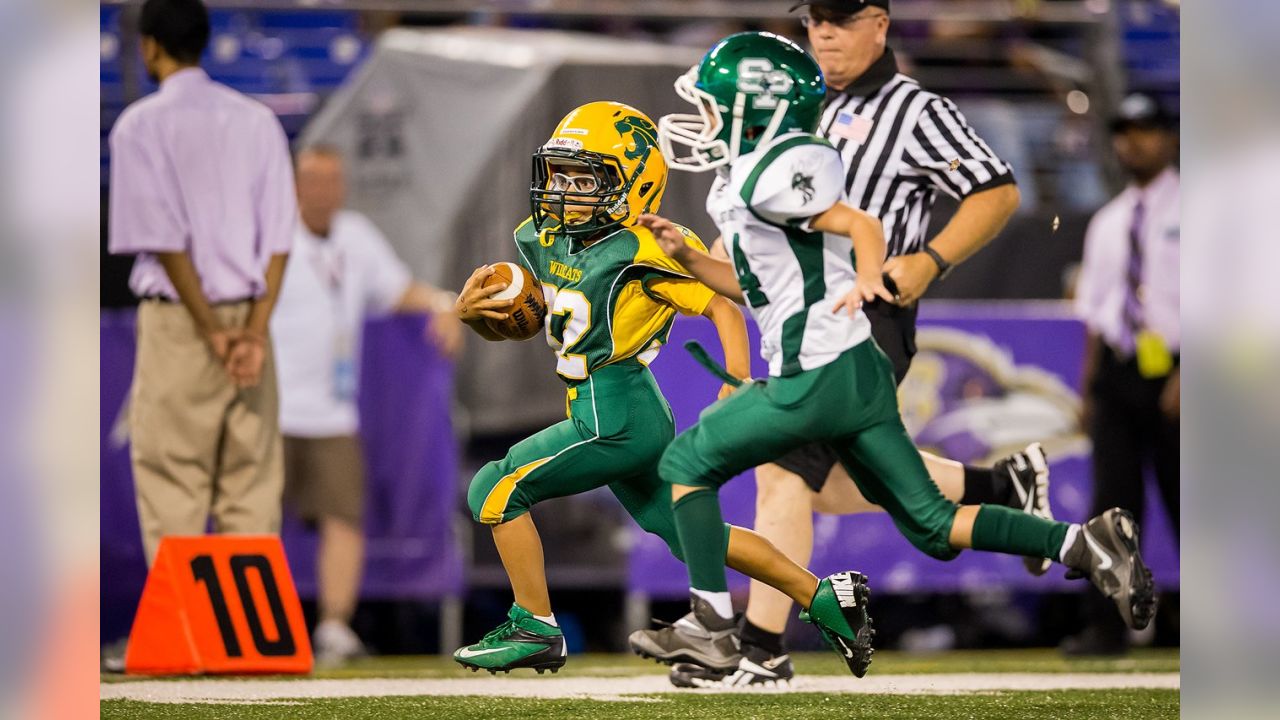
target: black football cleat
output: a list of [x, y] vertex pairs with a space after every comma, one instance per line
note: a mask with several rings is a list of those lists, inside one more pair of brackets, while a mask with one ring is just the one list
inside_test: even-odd
[[[1028, 514], [1048, 520], [1053, 520], [1049, 497], [1049, 471], [1047, 458], [1039, 442], [1028, 445], [1024, 450], [998, 461], [992, 471], [1006, 475], [1010, 483], [1010, 493], [1005, 503]], [[1024, 566], [1031, 574], [1037, 576], [1043, 575], [1050, 569], [1052, 562], [1049, 558], [1023, 557]]]
[[1088, 577], [1103, 595], [1113, 600], [1127, 626], [1136, 630], [1145, 629], [1154, 617], [1157, 605], [1152, 574], [1143, 562], [1139, 547], [1138, 526], [1129, 512], [1118, 508], [1112, 508], [1084, 524], [1071, 546], [1064, 555], [1064, 563], [1074, 571], [1068, 577]]

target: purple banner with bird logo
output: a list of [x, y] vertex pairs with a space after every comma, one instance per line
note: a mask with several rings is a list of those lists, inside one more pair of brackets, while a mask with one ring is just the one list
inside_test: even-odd
[[[430, 599], [461, 593], [463, 586], [463, 555], [454, 530], [458, 491], [458, 451], [452, 427], [452, 365], [422, 341], [423, 316], [395, 316], [369, 322], [364, 330], [360, 395], [361, 436], [366, 458], [366, 563], [360, 597], [383, 599]], [[135, 316], [131, 310], [101, 313], [101, 508], [102, 636], [110, 640], [127, 633], [147, 574], [136, 510], [129, 453], [126, 403], [133, 373]], [[286, 509], [282, 537], [295, 585], [303, 597], [314, 597], [316, 534]]]
[[[1038, 440], [1050, 459], [1052, 508], [1058, 520], [1087, 520], [1091, 499], [1090, 442], [1079, 426], [1079, 380], [1085, 337], [1083, 325], [1071, 316], [1066, 305], [1052, 302], [974, 303], [927, 302], [922, 306], [917, 339], [918, 353], [898, 394], [904, 422], [919, 448], [966, 464], [985, 466]], [[1039, 579], [1027, 573], [1018, 557], [968, 551], [949, 563], [931, 559], [910, 545], [884, 513], [868, 512], [842, 516], [815, 514], [812, 571], [819, 576], [853, 568], [868, 574], [874, 587], [881, 592], [952, 591], [1003, 589], [1037, 591], [1083, 590], [1085, 582], [1065, 580], [1061, 565]], [[675, 325], [668, 346], [652, 367], [683, 431], [714, 400], [720, 384], [682, 348], [684, 341], [696, 338], [717, 357], [721, 354], [713, 325], [700, 318], [681, 318]], [[656, 597], [683, 597], [687, 592], [687, 574], [661, 541], [636, 529], [629, 572], [630, 589]], [[1138, 518], [1143, 534], [1144, 556], [1161, 588], [1179, 586], [1178, 540], [1149, 477], [1145, 516]], [[751, 527], [755, 516], [754, 474], [749, 471], [720, 490], [725, 521]], [[761, 377], [768, 373], [761, 358], [753, 357], [753, 375]], [[746, 578], [731, 572], [731, 586], [745, 588]], [[749, 321], [753, 352], [759, 337]]]

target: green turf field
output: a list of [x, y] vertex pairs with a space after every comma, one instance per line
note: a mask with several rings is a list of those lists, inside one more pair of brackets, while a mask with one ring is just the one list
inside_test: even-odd
[[986, 695], [954, 696], [837, 696], [802, 693], [675, 696], [651, 702], [618, 703], [576, 699], [554, 700], [525, 700], [506, 698], [420, 698], [398, 697], [311, 701], [301, 705], [274, 706], [216, 705], [162, 705], [130, 701], [107, 701], [103, 705], [101, 718], [166, 718], [192, 720], [235, 717], [246, 720], [336, 718], [345, 720], [431, 718], [477, 718], [523, 720], [535, 718], [608, 718], [646, 720], [720, 718], [775, 720], [795, 720], [839, 718], [897, 720], [955, 720], [962, 717], [983, 720], [1061, 720], [1065, 718], [1179, 718], [1179, 703], [1177, 691], [1114, 690], [1108, 691], [1010, 692]]
[[[102, 718], [225, 718], [266, 719], [453, 718], [623, 718], [734, 718], [885, 718], [940, 719], [1177, 718], [1179, 713], [1178, 652], [1145, 650], [1123, 659], [1067, 660], [1050, 650], [956, 652], [925, 656], [886, 652], [877, 654], [871, 673], [862, 681], [848, 675], [838, 657], [826, 653], [795, 656], [797, 675], [836, 692], [745, 693], [677, 692], [665, 684], [665, 668], [630, 656], [594, 655], [573, 656], [565, 669], [555, 676], [518, 672], [493, 678], [460, 670], [446, 657], [369, 658], [345, 669], [322, 671], [304, 679], [280, 678], [151, 681], [103, 675]], [[996, 690], [989, 687], [1015, 678], [1043, 689]], [[1111, 684], [1108, 689], [1054, 689], [1052, 685]], [[965, 678], [974, 678], [974, 688], [967, 688]]]

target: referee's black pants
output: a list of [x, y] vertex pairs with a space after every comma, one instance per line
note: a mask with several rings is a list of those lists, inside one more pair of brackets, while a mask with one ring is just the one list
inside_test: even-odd
[[[1149, 379], [1140, 376], [1135, 358], [1120, 356], [1104, 344], [1093, 384], [1087, 390], [1093, 402], [1093, 420], [1089, 430], [1093, 447], [1092, 462], [1094, 487], [1091, 517], [1117, 506], [1130, 511], [1141, 525], [1145, 518], [1145, 472], [1148, 466], [1154, 471], [1158, 490], [1176, 535], [1180, 533], [1180, 513], [1179, 422], [1166, 417], [1160, 409], [1160, 398], [1169, 377]], [[1124, 643], [1125, 628], [1112, 603], [1095, 590], [1091, 590], [1088, 606], [1089, 621], [1103, 642]]]

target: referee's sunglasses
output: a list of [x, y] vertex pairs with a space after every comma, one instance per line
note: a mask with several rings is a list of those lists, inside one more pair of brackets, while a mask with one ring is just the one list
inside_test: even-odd
[[861, 14], [852, 14], [836, 12], [815, 7], [811, 7], [808, 13], [800, 17], [801, 25], [805, 28], [815, 28], [824, 23], [830, 23], [835, 26], [844, 29], [852, 28], [859, 21], [877, 18], [885, 14], [876, 12]]

